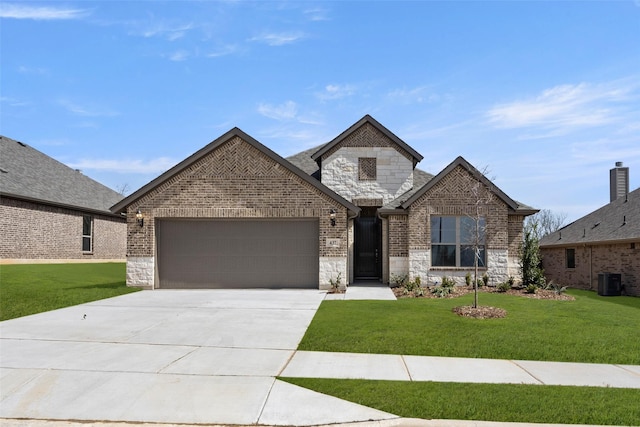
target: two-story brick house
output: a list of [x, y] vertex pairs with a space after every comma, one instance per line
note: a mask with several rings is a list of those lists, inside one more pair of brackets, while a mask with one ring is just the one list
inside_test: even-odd
[[286, 159], [279, 156], [236, 127], [112, 207], [114, 213], [126, 212], [128, 220], [127, 281], [128, 285], [155, 288], [293, 287], [326, 288], [339, 277], [344, 285], [359, 280], [376, 280], [388, 283], [392, 275], [420, 276], [425, 283], [445, 275], [462, 281], [465, 274], [473, 268], [474, 255], [469, 256], [470, 242], [469, 224], [473, 214], [484, 229], [480, 242], [481, 266], [496, 282], [518, 274], [518, 255], [524, 217], [537, 211], [510, 198], [460, 156], [435, 177], [415, 168], [422, 156], [368, 114], [329, 143]]

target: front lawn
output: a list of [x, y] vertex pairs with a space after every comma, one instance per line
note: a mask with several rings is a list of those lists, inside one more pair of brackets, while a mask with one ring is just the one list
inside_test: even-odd
[[352, 380], [297, 378], [280, 378], [285, 381], [307, 388], [407, 418], [476, 420], [537, 423], [609, 425], [640, 425], [640, 390], [634, 389], [508, 384], [485, 384]]
[[51, 310], [134, 292], [139, 289], [126, 287], [125, 280], [125, 263], [88, 263], [86, 264], [50, 264], [4, 265], [0, 266], [0, 320], [5, 320]]
[[626, 297], [602, 297], [593, 292], [570, 290], [576, 301], [536, 300], [518, 296], [490, 293], [480, 293], [479, 304], [507, 309], [507, 318], [482, 320], [459, 317], [451, 311], [453, 307], [472, 304], [473, 294], [451, 299], [403, 299], [396, 301], [323, 301], [299, 346], [300, 350], [483, 358], [625, 364], [640, 365], [640, 298]]

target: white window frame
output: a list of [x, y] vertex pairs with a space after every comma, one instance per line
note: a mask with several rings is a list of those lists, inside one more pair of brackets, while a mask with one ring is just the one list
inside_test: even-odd
[[[83, 253], [93, 253], [93, 245], [94, 223], [94, 217], [91, 215], [82, 215], [82, 240], [81, 247]], [[88, 218], [89, 224], [89, 231], [87, 235], [85, 232], [85, 222]], [[88, 241], [88, 245], [89, 249], [85, 249], [85, 242]]]

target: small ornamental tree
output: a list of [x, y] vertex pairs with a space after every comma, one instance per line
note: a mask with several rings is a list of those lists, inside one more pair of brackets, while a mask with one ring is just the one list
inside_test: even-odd
[[544, 272], [541, 266], [542, 257], [540, 252], [538, 236], [538, 222], [531, 222], [524, 228], [524, 239], [522, 244], [520, 260], [523, 286], [527, 287], [532, 285], [538, 287], [543, 287], [545, 283]]

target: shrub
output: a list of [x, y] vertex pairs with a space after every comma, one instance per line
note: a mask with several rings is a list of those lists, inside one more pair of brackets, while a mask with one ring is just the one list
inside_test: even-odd
[[537, 292], [538, 286], [534, 284], [530, 284], [525, 287], [525, 292], [529, 294], [534, 294]]
[[555, 294], [559, 295], [563, 293], [567, 290], [567, 286], [563, 286], [559, 284], [556, 284], [552, 282], [550, 282], [551, 284], [551, 286]]
[[404, 287], [408, 281], [408, 276], [407, 274], [399, 275], [395, 274], [391, 274], [390, 280], [394, 286], [392, 287]]
[[497, 291], [500, 292], [506, 292], [512, 288], [511, 284], [507, 281], [508, 282], [503, 282], [498, 284], [497, 287]]
[[467, 272], [465, 276], [465, 281], [466, 285], [470, 287], [472, 284], [472, 276], [470, 272]]
[[452, 288], [455, 286], [455, 281], [452, 279], [445, 276], [442, 277], [442, 282], [441, 286], [443, 287]]
[[484, 284], [484, 281], [481, 277], [480, 279], [477, 279], [476, 283], [478, 288], [482, 288]]
[[512, 287], [515, 285], [515, 278], [513, 276], [509, 276], [508, 280], [507, 278], [507, 282], [511, 288]]
[[431, 292], [435, 295], [440, 298], [445, 297], [445, 296], [450, 294], [453, 290], [453, 286], [446, 286], [442, 285], [440, 286], [436, 286], [431, 289]]
[[340, 291], [341, 279], [341, 273], [339, 273], [336, 279], [330, 278], [329, 280], [332, 292], [338, 292]]
[[484, 286], [488, 286], [489, 278], [488, 274], [485, 272], [482, 277], [482, 280], [484, 284]]

